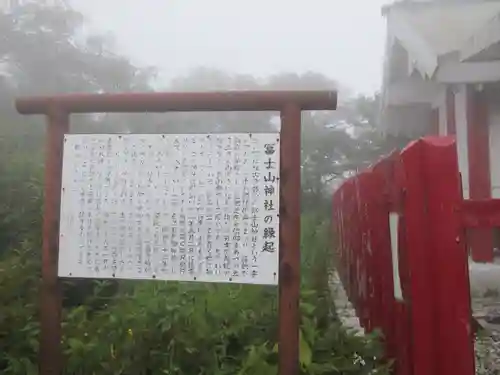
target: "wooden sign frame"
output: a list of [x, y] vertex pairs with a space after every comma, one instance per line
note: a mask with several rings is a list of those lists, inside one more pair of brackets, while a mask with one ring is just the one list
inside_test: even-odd
[[42, 275], [40, 310], [41, 331], [39, 361], [40, 375], [62, 375], [63, 359], [61, 349], [61, 287], [58, 275], [59, 229], [64, 135], [69, 132], [71, 113], [117, 113], [231, 111], [279, 111], [281, 118], [280, 194], [279, 289], [279, 375], [299, 375], [299, 335], [300, 255], [300, 210], [301, 110], [335, 110], [337, 106], [337, 93], [333, 91], [230, 91], [225, 92], [181, 93], [90, 94], [75, 94], [46, 97], [32, 97], [16, 99], [16, 107], [19, 113], [27, 115], [42, 114], [47, 117], [48, 127], [46, 143], [45, 182], [45, 204], [43, 218]]

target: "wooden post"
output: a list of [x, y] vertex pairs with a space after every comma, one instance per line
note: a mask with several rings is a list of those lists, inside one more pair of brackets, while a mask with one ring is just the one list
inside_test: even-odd
[[44, 214], [41, 319], [42, 334], [40, 360], [40, 375], [61, 375], [62, 361], [60, 348], [61, 334], [61, 298], [57, 272], [61, 183], [62, 175], [62, 155], [64, 135], [69, 129], [69, 113], [115, 112], [189, 112], [212, 111], [281, 111], [282, 126], [281, 130], [280, 205], [279, 330], [279, 375], [299, 375], [299, 323], [300, 265], [300, 222], [301, 110], [335, 110], [337, 105], [337, 93], [333, 91], [239, 91], [188, 93], [77, 94], [47, 97], [20, 98], [16, 100], [16, 108], [20, 114], [47, 114], [49, 121], [45, 183], [45, 210]]
[[[469, 173], [469, 183], [470, 199], [486, 199], [491, 198], [491, 179], [490, 174], [489, 139], [488, 108], [484, 92], [478, 91], [473, 87], [469, 86], [467, 89], [467, 129]], [[489, 228], [475, 228], [470, 230], [467, 237], [470, 247], [473, 260], [480, 262], [491, 262], [493, 259], [493, 231]]]
[[281, 122], [280, 189], [280, 235], [279, 250], [280, 256], [279, 279], [279, 375], [299, 375], [299, 329], [300, 323], [299, 308], [300, 286], [300, 206], [301, 184], [300, 172], [301, 158], [301, 110], [299, 106], [289, 104], [281, 112]]
[[43, 222], [42, 269], [42, 276], [40, 310], [41, 329], [39, 369], [41, 375], [60, 375], [62, 371], [62, 357], [60, 348], [61, 342], [61, 288], [58, 277], [59, 227], [63, 151], [64, 136], [69, 130], [69, 115], [56, 106], [52, 106], [47, 112], [48, 126], [46, 138], [45, 190], [45, 200]]

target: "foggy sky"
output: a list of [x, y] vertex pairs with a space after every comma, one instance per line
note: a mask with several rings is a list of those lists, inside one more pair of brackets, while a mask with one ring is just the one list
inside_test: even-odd
[[120, 50], [131, 57], [135, 64], [157, 66], [166, 80], [178, 75], [186, 74], [190, 69], [200, 66], [220, 68], [235, 73], [247, 73], [260, 77], [283, 71], [302, 72], [317, 71], [337, 80], [357, 92], [370, 93], [379, 89], [381, 80], [385, 25], [380, 9], [387, 0], [170, 0], [73, 0], [74, 6], [88, 16], [92, 30], [114, 34]]

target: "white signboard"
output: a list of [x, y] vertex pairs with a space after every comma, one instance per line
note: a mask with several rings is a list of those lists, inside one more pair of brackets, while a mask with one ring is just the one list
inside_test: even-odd
[[148, 279], [212, 282], [227, 282], [276, 285], [278, 280], [279, 216], [279, 134], [275, 133], [246, 134], [142, 135], [75, 134], [65, 136], [61, 207], [59, 264], [58, 273], [60, 277], [93, 278]]

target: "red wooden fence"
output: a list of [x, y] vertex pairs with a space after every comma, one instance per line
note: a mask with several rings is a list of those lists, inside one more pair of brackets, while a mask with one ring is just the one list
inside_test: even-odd
[[464, 224], [464, 210], [454, 137], [429, 137], [411, 143], [401, 152], [394, 153], [367, 170], [345, 181], [333, 195], [333, 223], [337, 241], [336, 254], [339, 273], [348, 296], [355, 308], [361, 324], [368, 332], [379, 327], [384, 335], [387, 357], [395, 360], [394, 373], [398, 375], [474, 375], [474, 358], [467, 256], [463, 233], [464, 225], [470, 225], [470, 220]]

